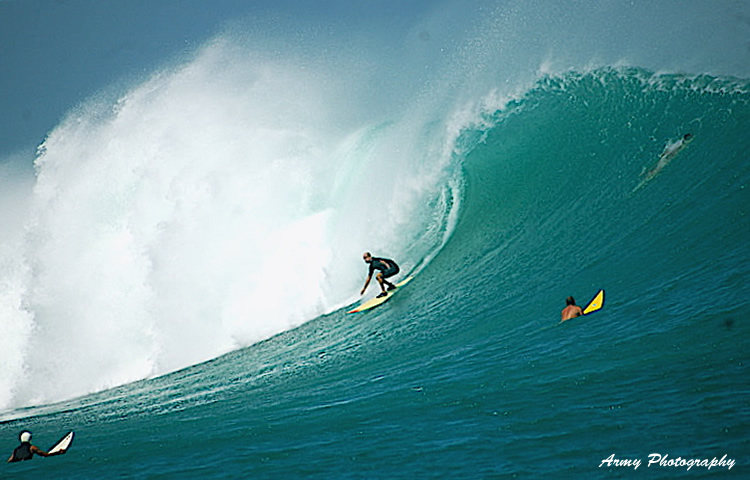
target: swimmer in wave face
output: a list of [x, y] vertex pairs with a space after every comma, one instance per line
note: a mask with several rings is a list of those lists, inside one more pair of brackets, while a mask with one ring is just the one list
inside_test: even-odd
[[654, 177], [676, 157], [676, 156], [693, 138], [692, 134], [688, 133], [676, 142], [668, 144], [664, 149], [656, 165], [645, 174], [645, 180], [648, 180]]
[[654, 167], [647, 171], [645, 167], [640, 175], [643, 178], [633, 191], [634, 192], [644, 186], [649, 181], [659, 174], [677, 155], [685, 146], [692, 141], [694, 135], [688, 133], [678, 140], [666, 145]]

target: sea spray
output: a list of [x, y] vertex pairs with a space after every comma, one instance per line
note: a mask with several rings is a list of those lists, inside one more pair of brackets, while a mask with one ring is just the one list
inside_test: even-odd
[[168, 372], [264, 339], [353, 300], [362, 275], [361, 250], [368, 249], [396, 257], [408, 271], [437, 248], [448, 236], [459, 187], [445, 187], [450, 148], [424, 149], [421, 145], [444, 145], [445, 129], [425, 129], [421, 118], [401, 118], [378, 125], [342, 125], [338, 116], [342, 100], [333, 85], [346, 81], [344, 74], [331, 78], [308, 66], [303, 72], [293, 64], [254, 57], [252, 52], [222, 40], [210, 43], [187, 64], [162, 71], [112, 100], [99, 95], [70, 113], [40, 147], [35, 164], [37, 176], [23, 243], [11, 257], [20, 276], [6, 275], [9, 317], [23, 334], [16, 335], [6, 352], [25, 375], [12, 377], [3, 406], [50, 402]]

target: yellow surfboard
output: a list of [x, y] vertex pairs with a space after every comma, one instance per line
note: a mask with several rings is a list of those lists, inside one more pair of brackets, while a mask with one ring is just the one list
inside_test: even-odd
[[583, 311], [584, 315], [594, 312], [602, 308], [604, 304], [604, 296], [605, 292], [602, 288], [589, 303]]
[[376, 297], [364, 302], [354, 309], [347, 312], [348, 313], [355, 313], [365, 311], [371, 309], [380, 305], [390, 299], [400, 288], [413, 279], [414, 278], [410, 276], [400, 282], [396, 284], [396, 289], [391, 290], [387, 292], [387, 295], [380, 297]]

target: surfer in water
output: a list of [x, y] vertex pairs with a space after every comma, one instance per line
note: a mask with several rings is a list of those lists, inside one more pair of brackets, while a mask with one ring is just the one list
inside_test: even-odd
[[367, 278], [364, 286], [361, 292], [363, 296], [372, 278], [373, 273], [377, 270], [379, 270], [376, 277], [382, 291], [377, 297], [387, 296], [386, 285], [390, 291], [396, 288], [396, 286], [388, 281], [386, 279], [399, 273], [399, 266], [391, 259], [372, 257], [368, 251], [363, 254], [363, 260], [370, 265]]
[[675, 142], [671, 143], [666, 146], [661, 154], [657, 163], [652, 169], [645, 173], [645, 181], [647, 181], [654, 177], [674, 159], [677, 155], [692, 139], [692, 134], [686, 134], [680, 139]]
[[566, 300], [566, 307], [562, 311], [561, 318], [561, 322], [575, 318], [583, 315], [582, 309], [578, 306], [577, 306], [573, 297], [569, 296]]
[[54, 456], [64, 454], [67, 450], [61, 450], [54, 453], [48, 453], [31, 444], [31, 432], [27, 431], [22, 431], [19, 437], [21, 444], [14, 450], [7, 462], [8, 463], [23, 461], [32, 459], [34, 454], [44, 457]]

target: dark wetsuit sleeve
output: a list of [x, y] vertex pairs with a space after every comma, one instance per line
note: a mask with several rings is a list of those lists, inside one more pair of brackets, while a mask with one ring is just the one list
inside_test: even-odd
[[388, 268], [386, 263], [383, 263], [383, 259], [379, 258], [373, 258], [371, 263], [370, 264], [370, 274], [372, 274], [376, 269], [381, 271], [382, 272], [384, 271]]

